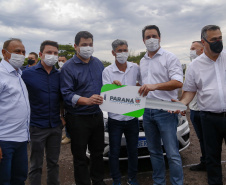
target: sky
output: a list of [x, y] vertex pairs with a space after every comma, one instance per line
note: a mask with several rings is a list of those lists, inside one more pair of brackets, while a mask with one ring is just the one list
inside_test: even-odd
[[94, 55], [103, 61], [114, 62], [114, 58], [111, 53], [111, 43], [116, 39], [122, 39], [127, 41], [130, 54], [136, 55], [146, 50], [145, 46], [142, 39], [142, 29], [147, 25], [157, 25], [161, 33], [161, 47], [173, 53], [179, 58], [181, 63], [187, 63], [190, 61], [189, 56], [190, 48], [192, 41], [200, 40], [201, 30], [205, 25], [214, 24], [221, 27], [223, 38], [226, 36], [226, 3], [222, 0], [154, 0], [140, 0], [142, 1], [132, 0], [42, 0], [0, 0], [0, 50], [2, 48], [4, 41], [10, 38], [20, 38], [25, 46], [27, 56], [29, 52], [39, 52], [40, 44], [45, 40], [51, 40], [56, 41], [60, 44], [67, 44], [74, 45], [74, 38], [77, 32], [82, 31], [88, 31], [92, 33], [94, 37]]

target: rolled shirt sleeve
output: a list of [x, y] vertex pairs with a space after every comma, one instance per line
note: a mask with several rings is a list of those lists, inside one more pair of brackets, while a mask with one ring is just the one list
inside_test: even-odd
[[72, 97], [72, 106], [75, 107], [77, 103], [77, 102], [81, 96], [80, 96], [76, 94]]
[[185, 76], [185, 81], [183, 87], [183, 89], [184, 91], [195, 92], [197, 91], [197, 88], [194, 77], [194, 72], [192, 68], [192, 65], [190, 65], [190, 66], [187, 70]]
[[70, 106], [75, 107], [75, 104], [76, 106], [78, 99], [82, 96], [80, 96], [76, 94], [75, 94], [74, 90], [74, 86], [73, 77], [72, 77], [70, 72], [66, 69], [62, 68], [61, 73], [60, 79], [61, 81], [61, 92], [63, 96], [63, 98], [66, 104]]
[[170, 57], [172, 58], [167, 61], [168, 63], [168, 70], [169, 78], [172, 80], [176, 80], [182, 83], [183, 83], [183, 72], [181, 64], [178, 58], [174, 55], [173, 55]]

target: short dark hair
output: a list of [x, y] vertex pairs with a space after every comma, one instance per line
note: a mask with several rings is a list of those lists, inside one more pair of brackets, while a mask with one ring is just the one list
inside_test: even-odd
[[86, 39], [91, 38], [93, 42], [93, 36], [90, 32], [86, 31], [81, 31], [77, 33], [75, 37], [75, 44], [78, 45], [79, 45], [81, 38], [85, 38]]
[[161, 37], [161, 34], [159, 28], [155, 25], [149, 25], [145, 26], [142, 30], [142, 36], [144, 40], [144, 35], [146, 30], [151, 29], [155, 29], [157, 32], [159, 37]]
[[11, 38], [7, 40], [6, 40], [3, 45], [3, 49], [6, 50], [8, 49], [9, 44], [13, 41], [17, 41], [22, 43], [22, 41], [20, 39], [16, 38]]
[[56, 47], [58, 50], [59, 46], [58, 43], [54, 41], [46, 40], [42, 42], [40, 48], [40, 52], [43, 52], [46, 45], [48, 45]]
[[205, 39], [204, 38], [206, 39], [207, 35], [207, 31], [212, 31], [210, 30], [214, 31], [219, 29], [220, 31], [220, 27], [216, 25], [207, 25], [203, 27], [201, 31], [201, 39]]
[[29, 55], [35, 55], [35, 59], [38, 59], [38, 54], [34, 52], [30, 52]]

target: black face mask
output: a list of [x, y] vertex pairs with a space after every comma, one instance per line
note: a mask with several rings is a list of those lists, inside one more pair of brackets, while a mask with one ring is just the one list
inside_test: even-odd
[[29, 65], [33, 65], [35, 62], [35, 60], [29, 59], [28, 58], [28, 63]]
[[215, 53], [220, 53], [223, 49], [223, 45], [222, 40], [220, 40], [213, 42], [208, 42], [204, 37], [204, 39], [209, 45], [211, 50]]

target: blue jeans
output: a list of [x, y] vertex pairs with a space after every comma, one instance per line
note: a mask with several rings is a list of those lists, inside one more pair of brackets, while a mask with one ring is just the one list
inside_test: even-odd
[[109, 118], [108, 119], [108, 130], [109, 134], [110, 150], [109, 161], [111, 173], [111, 177], [112, 177], [114, 181], [119, 182], [121, 181], [121, 176], [119, 168], [119, 158], [121, 143], [122, 134], [124, 133], [126, 140], [127, 145], [128, 161], [128, 177], [131, 179], [135, 180], [136, 178], [138, 162], [138, 148], [137, 150], [139, 131], [139, 125], [138, 120], [137, 118], [127, 121], [120, 121]]
[[205, 165], [205, 158], [206, 156], [205, 151], [203, 138], [203, 134], [201, 122], [200, 111], [198, 111], [190, 110], [190, 118], [196, 133], [199, 140], [202, 156], [200, 158], [201, 163], [204, 163]]
[[161, 143], [161, 138], [163, 143], [166, 153], [168, 160], [170, 172], [170, 180], [173, 185], [183, 185], [183, 171], [181, 158], [179, 152], [179, 145], [176, 134], [177, 131], [178, 119], [177, 115], [166, 112], [167, 111], [152, 109], [145, 109], [143, 117], [143, 123], [149, 151], [153, 170], [153, 177], [154, 185], [166, 185], [165, 178], [165, 165]]
[[0, 146], [2, 150], [3, 156], [3, 157], [0, 163], [0, 185], [24, 185], [27, 178], [28, 168], [27, 148], [27, 141], [25, 142], [4, 141], [0, 141]]
[[208, 184], [211, 185], [223, 185], [222, 178], [221, 156], [222, 148], [222, 142], [224, 138], [226, 141], [226, 117], [220, 117], [216, 116], [213, 114], [206, 112], [201, 111], [200, 113], [202, 126], [203, 130], [203, 136], [206, 154], [206, 163], [208, 179]]

